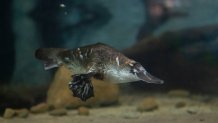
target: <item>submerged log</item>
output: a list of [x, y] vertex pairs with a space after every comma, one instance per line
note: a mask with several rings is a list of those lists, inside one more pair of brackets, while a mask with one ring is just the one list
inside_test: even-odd
[[[165, 80], [165, 85], [154, 87], [159, 89], [180, 88], [185, 88], [197, 92], [215, 93], [218, 94], [217, 85], [218, 87], [218, 75], [217, 77], [218, 69], [218, 60], [216, 47], [218, 44], [216, 40], [218, 32], [218, 25], [213, 25], [209, 26], [188, 29], [177, 31], [167, 32], [158, 37], [150, 37], [139, 42], [132, 47], [123, 51], [128, 56], [142, 63], [147, 69], [149, 71], [161, 79]], [[153, 85], [149, 85], [148, 88], [153, 87]]]

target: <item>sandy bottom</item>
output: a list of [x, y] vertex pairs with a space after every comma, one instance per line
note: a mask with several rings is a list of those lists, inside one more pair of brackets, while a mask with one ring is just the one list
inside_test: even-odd
[[[144, 95], [137, 95], [133, 94], [135, 95], [121, 96], [120, 100], [120, 104], [112, 106], [104, 107], [90, 108], [90, 116], [82, 116], [78, 115], [77, 110], [68, 110], [67, 116], [50, 116], [48, 113], [38, 114], [37, 115], [31, 114], [26, 118], [17, 118], [17, 117], [10, 119], [6, 119], [0, 118], [0, 123], [26, 123], [24, 122], [31, 123], [85, 123], [89, 122], [98, 123], [199, 123], [203, 122], [208, 123], [217, 123], [218, 115], [218, 97], [213, 97], [197, 95], [189, 97], [170, 97], [166, 95], [155, 94], [149, 95], [150, 94]], [[149, 96], [155, 97], [159, 108], [153, 111], [145, 112], [142, 113], [137, 111], [137, 105], [144, 99]], [[175, 108], [175, 104], [182, 101], [186, 103], [186, 106], [181, 108]]]

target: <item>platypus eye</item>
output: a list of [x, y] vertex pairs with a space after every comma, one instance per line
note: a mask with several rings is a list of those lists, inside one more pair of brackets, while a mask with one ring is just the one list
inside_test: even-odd
[[130, 73], [134, 74], [134, 75], [141, 72], [146, 72], [146, 71], [142, 65], [139, 63], [137, 62], [132, 65], [134, 66], [131, 66]]

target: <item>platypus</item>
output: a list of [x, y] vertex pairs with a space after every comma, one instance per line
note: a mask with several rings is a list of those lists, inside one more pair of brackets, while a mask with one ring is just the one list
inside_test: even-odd
[[69, 89], [73, 92], [73, 96], [77, 97], [84, 101], [94, 96], [93, 86], [91, 80], [92, 77], [96, 79], [103, 80], [107, 82], [122, 83], [132, 82], [141, 80], [148, 83], [153, 83], [162, 84], [164, 80], [161, 80], [149, 74], [141, 64], [127, 57], [123, 54], [117, 50], [105, 44], [100, 43], [89, 45], [74, 49], [54, 48], [41, 48], [35, 51], [35, 56], [44, 62], [44, 69], [46, 70], [64, 65], [72, 72], [72, 81], [69, 82]]

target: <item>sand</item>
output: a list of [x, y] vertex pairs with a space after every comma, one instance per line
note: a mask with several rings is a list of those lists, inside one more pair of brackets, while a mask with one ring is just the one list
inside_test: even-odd
[[[52, 116], [48, 113], [38, 114], [31, 114], [26, 118], [19, 118], [15, 117], [11, 119], [0, 118], [0, 123], [59, 123], [85, 123], [89, 122], [94, 123], [199, 123], [203, 122], [208, 123], [217, 123], [218, 113], [218, 97], [213, 97], [198, 95], [194, 95], [187, 97], [171, 97], [165, 94], [154, 94], [138, 95], [135, 94], [131, 95], [125, 95], [121, 96], [119, 104], [111, 106], [103, 107], [99, 107], [91, 108], [89, 116], [82, 116], [78, 115], [77, 109], [72, 110], [68, 110], [67, 115], [63, 116]], [[141, 112], [137, 111], [137, 107], [142, 100], [151, 96], [155, 98], [158, 105], [158, 109], [151, 111], [145, 112]], [[174, 106], [179, 102], [184, 102], [186, 106], [178, 108]]]

